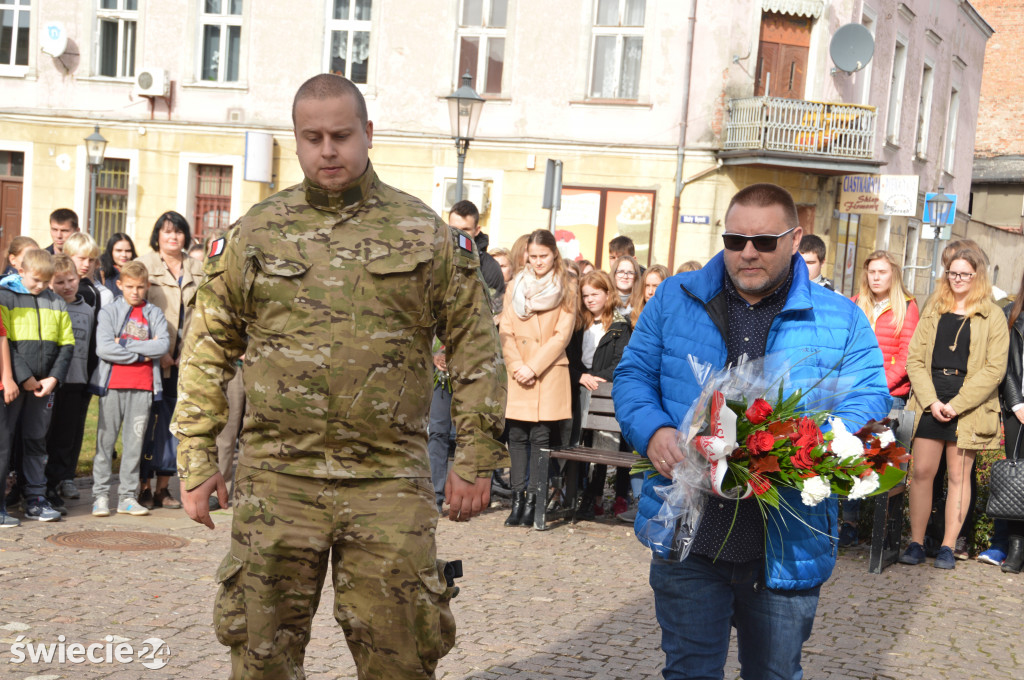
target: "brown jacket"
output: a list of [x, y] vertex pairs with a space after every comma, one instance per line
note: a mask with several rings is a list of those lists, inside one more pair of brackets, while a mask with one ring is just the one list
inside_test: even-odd
[[[1009, 341], [1008, 327], [1004, 315], [994, 303], [988, 302], [981, 310], [970, 318], [971, 337], [967, 376], [959, 392], [948, 404], [958, 413], [957, 446], [962, 449], [981, 450], [998, 448], [1000, 444], [1000, 427], [998, 390], [1006, 370]], [[932, 356], [940, 314], [932, 307], [926, 306], [910, 344], [907, 365], [911, 386], [911, 394], [907, 408], [915, 412], [915, 433], [922, 414], [928, 411], [931, 404], [938, 400], [931, 377]]]
[[[575, 320], [575, 310], [567, 312], [561, 305], [554, 309], [537, 313], [525, 320], [519, 318], [513, 310], [513, 287], [509, 286], [506, 293], [499, 327], [503, 353], [505, 358], [508, 376], [508, 394], [506, 418], [530, 422], [564, 420], [572, 417], [569, 366], [565, 350], [572, 336]], [[521, 385], [513, 378], [513, 373], [524, 364], [530, 367], [537, 376], [536, 382], [527, 388]], [[571, 286], [566, 295], [577, 295], [575, 288]]]
[[[179, 334], [182, 339], [187, 333], [193, 309], [191, 303], [202, 279], [203, 265], [187, 255], [183, 258], [182, 281], [180, 286], [157, 252], [149, 252], [136, 259], [145, 265], [149, 273], [150, 286], [147, 299], [162, 311], [167, 321], [170, 338], [169, 355], [177, 356]], [[184, 319], [179, 318], [183, 300], [185, 313]], [[164, 377], [169, 377], [170, 369], [164, 369]]]

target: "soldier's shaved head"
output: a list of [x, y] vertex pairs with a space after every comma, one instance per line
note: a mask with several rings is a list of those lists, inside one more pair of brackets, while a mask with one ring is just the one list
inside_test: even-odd
[[364, 97], [356, 85], [348, 79], [334, 74], [320, 74], [305, 81], [298, 89], [293, 100], [292, 112], [293, 126], [295, 122], [295, 107], [298, 102], [305, 99], [325, 99], [337, 97], [352, 96], [356, 103], [356, 112], [363, 126], [368, 124], [368, 113]]

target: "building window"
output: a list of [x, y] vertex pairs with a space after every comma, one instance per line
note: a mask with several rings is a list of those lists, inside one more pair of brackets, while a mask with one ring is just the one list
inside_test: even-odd
[[200, 79], [204, 81], [221, 82], [237, 82], [239, 78], [243, 0], [203, 0], [203, 7], [201, 17], [201, 68]]
[[24, 152], [0, 150], [0, 177], [13, 177], [20, 178], [24, 176]]
[[137, 0], [99, 0], [99, 8], [97, 14], [97, 34], [98, 44], [96, 73], [101, 76], [121, 78], [132, 78], [135, 74], [136, 30], [138, 17]]
[[456, 74], [456, 85], [463, 73], [470, 72], [476, 90], [485, 94], [500, 94], [502, 90], [502, 83], [505, 54], [508, 0], [463, 0], [458, 33], [458, 70]]
[[897, 40], [895, 48], [889, 95], [886, 128], [886, 141], [894, 145], [899, 145], [899, 129], [905, 79], [907, 48], [906, 44]]
[[954, 170], [956, 137], [958, 116], [959, 100], [959, 93], [957, 88], [953, 87], [951, 91], [949, 102], [949, 107], [946, 124], [946, 138], [943, 164], [943, 168], [946, 173], [952, 175]]
[[926, 63], [923, 68], [917, 126], [917, 131], [915, 147], [915, 153], [918, 158], [926, 158], [930, 123], [934, 77], [934, 70], [932, 66]]
[[848, 297], [854, 295], [857, 282], [857, 251], [859, 238], [860, 214], [839, 213], [839, 217], [835, 263], [833, 270], [833, 278], [836, 291]]
[[[863, 105], [870, 105], [870, 89], [872, 65], [872, 60], [869, 60], [867, 65], [858, 72], [855, 76], [857, 87], [859, 91], [858, 98], [859, 103]], [[876, 29], [876, 22], [874, 14], [869, 8], [865, 7], [861, 22], [864, 27], [867, 28], [873, 38], [875, 37]]]
[[596, 0], [592, 42], [592, 62], [590, 92], [589, 96], [593, 98], [634, 100], [638, 98], [645, 12], [645, 0]]
[[106, 158], [97, 175], [96, 196], [96, 220], [93, 237], [97, 243], [105, 243], [114, 232], [125, 232], [127, 217], [127, 210], [129, 183], [129, 160]]
[[367, 84], [371, 23], [371, 10], [372, 0], [332, 0], [333, 11], [328, 21], [329, 43], [330, 47], [327, 68], [330, 73], [346, 77], [356, 84]]
[[607, 260], [608, 244], [617, 234], [629, 237], [634, 242], [636, 258], [641, 265], [647, 267], [651, 265], [651, 247], [656, 192], [647, 190], [617, 189], [577, 186], [563, 186], [561, 197], [561, 208], [556, 217], [556, 238], [560, 255], [575, 260], [588, 259], [600, 269]]
[[30, 0], [0, 0], [0, 68], [7, 66], [27, 66], [29, 52]]
[[194, 218], [195, 236], [199, 239], [222, 234], [230, 225], [232, 166], [210, 165], [195, 165], [195, 193]]

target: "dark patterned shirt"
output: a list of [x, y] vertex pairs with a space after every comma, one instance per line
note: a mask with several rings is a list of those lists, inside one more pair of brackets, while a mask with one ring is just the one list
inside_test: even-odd
[[[743, 501], [732, 501], [710, 495], [692, 548], [695, 553], [731, 562], [745, 562], [764, 557], [764, 520], [754, 498]], [[774, 319], [783, 309], [792, 281], [792, 266], [788, 276], [779, 288], [753, 306], [740, 296], [729, 276], [725, 275], [724, 293], [726, 301], [728, 326], [727, 349], [727, 363], [734, 366], [744, 353], [750, 360], [764, 356], [770, 328]]]

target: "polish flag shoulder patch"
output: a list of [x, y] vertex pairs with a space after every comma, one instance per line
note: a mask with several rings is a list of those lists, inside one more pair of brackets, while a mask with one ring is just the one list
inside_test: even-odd
[[224, 252], [225, 246], [225, 240], [223, 237], [215, 240], [210, 243], [207, 258], [213, 258], [219, 256]]

